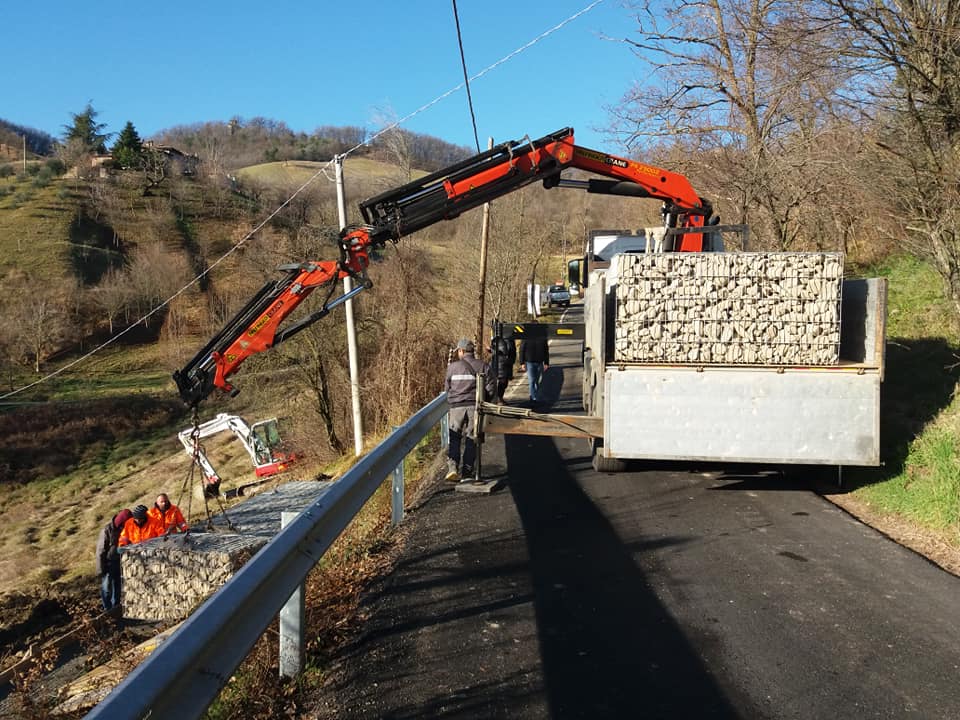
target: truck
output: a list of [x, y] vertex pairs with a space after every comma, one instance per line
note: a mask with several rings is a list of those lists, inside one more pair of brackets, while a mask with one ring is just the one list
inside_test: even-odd
[[[570, 279], [585, 286], [582, 401], [586, 416], [600, 418], [602, 425], [591, 438], [595, 470], [620, 471], [630, 459], [782, 464], [876, 466], [880, 464], [880, 395], [885, 355], [886, 282], [883, 278], [865, 279], [835, 278], [838, 297], [829, 304], [836, 307], [831, 348], [836, 351], [824, 360], [787, 358], [772, 361], [732, 362], [708, 358], [633, 359], [616, 356], [615, 337], [629, 320], [616, 310], [625, 303], [616, 286], [622, 278], [622, 261], [635, 253], [647, 255], [658, 251], [657, 242], [672, 240], [670, 231], [647, 229], [636, 231], [593, 231], [588, 238], [583, 258], [570, 262]], [[706, 240], [704, 251], [723, 253], [722, 231], [734, 232], [746, 244], [746, 229], [739, 226], [719, 227]]]
[[[744, 230], [741, 226], [722, 226], [709, 201], [699, 196], [683, 174], [575, 145], [573, 128], [565, 128], [538, 139], [508, 142], [359, 203], [364, 223], [344, 228], [339, 234], [339, 259], [281, 265], [282, 279], [268, 282], [174, 377], [182, 401], [194, 408], [214, 391], [236, 394], [231, 378], [248, 357], [287, 340], [372, 284], [366, 276], [370, 250], [538, 181], [545, 189], [574, 188], [593, 193], [660, 200], [662, 224], [655, 233], [617, 232], [611, 237], [592, 236], [582, 258], [571, 263], [569, 279], [585, 292], [583, 327], [557, 330], [557, 337], [583, 337], [584, 415], [578, 419], [536, 416], [548, 428], [577, 428], [592, 443], [596, 468], [619, 470], [627, 460], [639, 458], [873, 465], [879, 463], [879, 391], [883, 373], [885, 290], [882, 280], [856, 281], [814, 277], [807, 285], [836, 287], [835, 297], [812, 304], [833, 320], [827, 333], [836, 341], [834, 357], [811, 361], [789, 354], [767, 361], [750, 347], [729, 346], [744, 354], [720, 362], [711, 349], [725, 345], [720, 339], [689, 350], [686, 357], [651, 358], [618, 354], [618, 343], [630, 348], [629, 332], [649, 333], [630, 319], [645, 297], [618, 298], [617, 289], [658, 285], [641, 274], [621, 283], [620, 269], [651, 260], [668, 263], [681, 256], [715, 256], [724, 260], [741, 254], [724, 252], [723, 233]], [[497, 424], [498, 408], [483, 402], [478, 417], [490, 419], [489, 431], [532, 432], [530, 422]], [[319, 309], [296, 321], [284, 321], [317, 288], [327, 293]], [[779, 294], [780, 282], [743, 283], [762, 293]], [[351, 291], [335, 296], [338, 280], [349, 277], [357, 282]], [[570, 169], [602, 176], [584, 179], [563, 176]], [[762, 322], [755, 328], [776, 335], [781, 329]], [[705, 322], [693, 320], [689, 327], [698, 332]], [[740, 286], [740, 277], [727, 278], [729, 285]], [[651, 290], [646, 297], [659, 298], [660, 290]], [[628, 329], [626, 341], [617, 334]]]
[[222, 432], [231, 432], [239, 441], [249, 456], [257, 478], [271, 477], [287, 470], [297, 459], [296, 453], [286, 451], [279, 430], [277, 417], [249, 424], [240, 416], [220, 412], [212, 419], [184, 429], [177, 434], [185, 451], [202, 470], [205, 493], [216, 494], [221, 482], [220, 478], [199, 440]]

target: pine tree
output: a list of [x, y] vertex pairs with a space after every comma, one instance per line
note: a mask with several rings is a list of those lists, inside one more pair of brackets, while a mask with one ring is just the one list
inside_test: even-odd
[[143, 161], [143, 143], [132, 122], [128, 121], [119, 135], [111, 150], [114, 162], [117, 167], [124, 169], [139, 168]]
[[97, 123], [95, 119], [99, 113], [92, 108], [93, 103], [89, 102], [82, 113], [72, 114], [73, 123], [65, 126], [64, 140], [69, 145], [73, 140], [75, 144], [80, 144], [88, 152], [101, 154], [106, 152], [106, 141], [110, 138], [111, 133], [103, 133], [106, 123]]

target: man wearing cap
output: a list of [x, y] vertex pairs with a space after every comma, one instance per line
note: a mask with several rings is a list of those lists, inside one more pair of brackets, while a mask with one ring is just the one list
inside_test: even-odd
[[102, 528], [98, 537], [96, 549], [96, 559], [97, 571], [101, 579], [101, 597], [104, 609], [109, 611], [120, 604], [121, 596], [121, 572], [120, 557], [117, 551], [119, 537], [126, 521], [131, 518], [132, 514], [130, 510], [125, 508], [110, 519]]
[[448, 459], [448, 471], [445, 479], [450, 482], [473, 479], [476, 452], [475, 437], [475, 428], [476, 376], [483, 372], [486, 397], [492, 397], [496, 389], [496, 377], [487, 364], [476, 358], [474, 343], [468, 339], [460, 339], [456, 347], [457, 358], [448, 365], [444, 386], [447, 396], [449, 408], [448, 422], [449, 428]]
[[118, 541], [118, 547], [121, 548], [158, 536], [162, 532], [149, 520], [147, 507], [141, 504], [136, 506], [132, 512], [132, 517], [125, 522]]

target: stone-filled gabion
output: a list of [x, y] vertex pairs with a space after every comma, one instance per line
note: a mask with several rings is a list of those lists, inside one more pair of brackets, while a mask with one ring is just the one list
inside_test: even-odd
[[234, 575], [242, 566], [269, 538], [253, 535], [206, 533], [190, 533], [186, 535], [171, 535], [167, 539], [157, 538], [137, 544], [122, 555], [122, 604], [125, 617], [153, 621], [179, 620], [188, 616], [193, 609]]
[[616, 278], [616, 305], [615, 362], [675, 363], [690, 364], [833, 365], [839, 361], [840, 325], [840, 305], [843, 270], [843, 253], [663, 253], [620, 255]]
[[[187, 617], [194, 608], [225, 583], [264, 545], [280, 531], [282, 512], [300, 512], [312, 504], [330, 488], [331, 482], [292, 481], [271, 488], [265, 487], [229, 510], [229, 521], [224, 513], [213, 515], [209, 526], [200, 518], [188, 518], [193, 529], [190, 533], [148, 540], [128, 547], [121, 557], [123, 582], [122, 599], [124, 617], [155, 621], [179, 620]], [[189, 507], [183, 510], [189, 516]]]

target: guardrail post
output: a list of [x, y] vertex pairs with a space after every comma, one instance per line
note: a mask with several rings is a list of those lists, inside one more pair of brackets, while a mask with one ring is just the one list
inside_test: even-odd
[[441, 449], [446, 450], [449, 443], [449, 420], [448, 413], [445, 412], [442, 416], [440, 422]]
[[[281, 678], [293, 678], [299, 675], [303, 669], [305, 652], [305, 644], [303, 630], [305, 623], [305, 605], [304, 601], [305, 587], [302, 583], [292, 594], [280, 611], [279, 618], [280, 639], [279, 652], [279, 673]], [[300, 514], [295, 512], [281, 512], [281, 529], [293, 521]]]
[[401, 461], [392, 472], [392, 525], [395, 527], [401, 523], [404, 517], [404, 460]]

